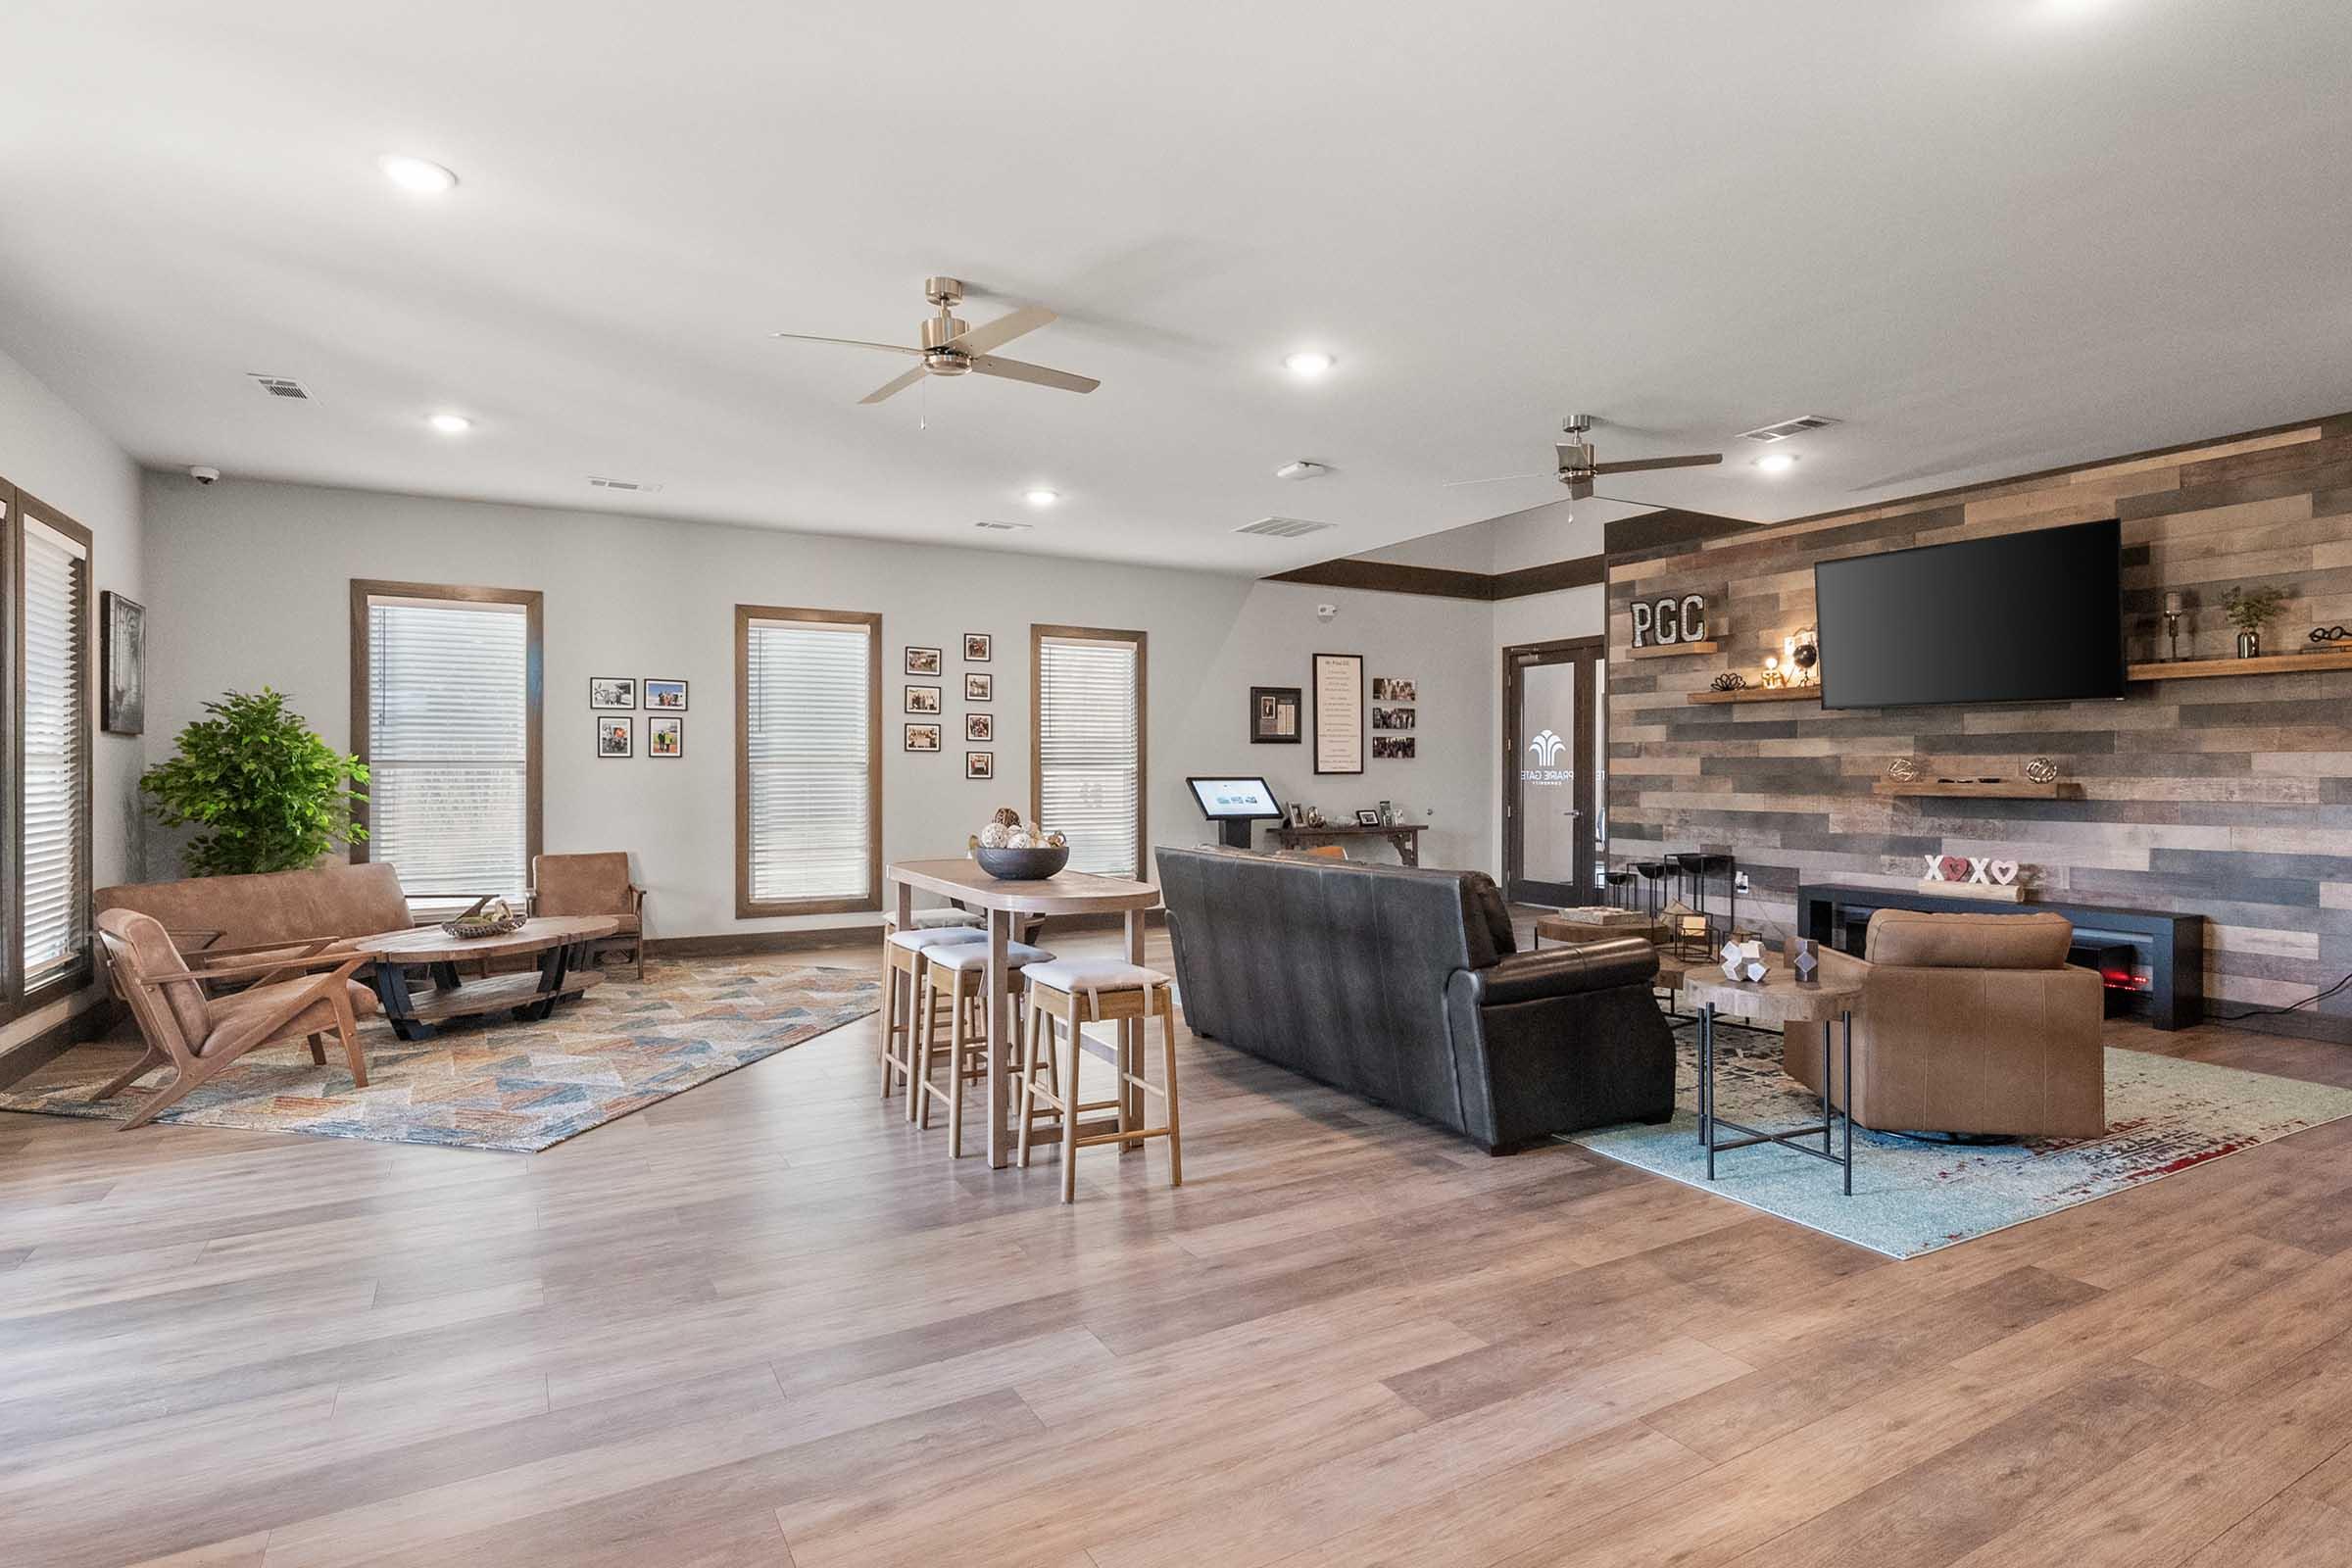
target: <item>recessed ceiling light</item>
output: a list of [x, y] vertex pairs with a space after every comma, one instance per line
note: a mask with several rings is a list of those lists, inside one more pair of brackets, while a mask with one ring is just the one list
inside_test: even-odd
[[1307, 350], [1296, 352], [1286, 356], [1282, 364], [1294, 373], [1303, 377], [1317, 377], [1329, 371], [1337, 364], [1332, 355], [1324, 352]]
[[440, 194], [453, 188], [459, 183], [456, 174], [445, 167], [427, 160], [406, 155], [386, 154], [378, 158], [377, 165], [386, 177], [405, 190], [419, 194]]
[[1048, 508], [1057, 503], [1060, 498], [1058, 492], [1050, 488], [1038, 487], [1025, 491], [1025, 499], [1030, 506], [1037, 508]]
[[1786, 453], [1773, 453], [1754, 459], [1753, 466], [1764, 472], [1783, 472], [1792, 467], [1797, 462], [1796, 455]]
[[428, 417], [427, 423], [434, 429], [445, 434], [462, 434], [470, 429], [472, 421], [466, 416], [452, 413], [436, 413]]

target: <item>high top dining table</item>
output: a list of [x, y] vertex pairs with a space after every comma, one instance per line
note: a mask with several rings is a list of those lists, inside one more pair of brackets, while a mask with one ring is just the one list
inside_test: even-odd
[[[1010, 1001], [1006, 992], [1006, 956], [1016, 916], [1118, 912], [1123, 915], [1126, 962], [1144, 962], [1146, 912], [1160, 903], [1159, 889], [1143, 881], [1065, 871], [1045, 879], [1006, 881], [992, 877], [967, 858], [895, 861], [884, 872], [895, 896], [895, 913], [900, 931], [913, 929], [913, 894], [918, 889], [945, 897], [984, 914], [988, 952], [987, 975], [986, 1127], [987, 1163], [1001, 1169], [1010, 1162], [1012, 1144], [1007, 1048], [1010, 1037]], [[1129, 1020], [1118, 1023], [1122, 1045], [1140, 1050], [1140, 1022]], [[909, 1023], [914, 999], [905, 998]], [[1139, 1104], [1130, 1125], [1141, 1125]], [[1123, 1102], [1134, 1092], [1122, 1085]]]

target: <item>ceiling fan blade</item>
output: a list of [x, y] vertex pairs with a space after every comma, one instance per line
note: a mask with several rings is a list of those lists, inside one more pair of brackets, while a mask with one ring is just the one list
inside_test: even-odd
[[1541, 478], [1554, 480], [1557, 476], [1555, 471], [1544, 471], [1494, 476], [1444, 482], [1443, 487], [1457, 487]]
[[899, 345], [858, 340], [781, 332], [770, 333], [770, 338], [800, 341], [815, 342], [881, 350], [899, 354], [920, 357], [922, 350]]
[[984, 355], [1017, 337], [1057, 320], [1057, 313], [1043, 306], [1028, 306], [975, 328], [969, 329], [950, 341], [950, 345], [975, 356]]
[[1594, 493], [1591, 479], [1573, 479], [1566, 482], [1571, 500], [1589, 500]]
[[1721, 453], [1601, 463], [1593, 465], [1596, 473], [1615, 473], [1719, 465], [1724, 461]]
[[928, 373], [925, 366], [919, 365], [909, 369], [859, 400], [860, 405], [876, 404], [889, 398], [919, 381]]
[[970, 360], [970, 369], [975, 372], [1078, 393], [1090, 393], [1100, 385], [1099, 380], [1023, 362], [995, 356], [979, 355]]

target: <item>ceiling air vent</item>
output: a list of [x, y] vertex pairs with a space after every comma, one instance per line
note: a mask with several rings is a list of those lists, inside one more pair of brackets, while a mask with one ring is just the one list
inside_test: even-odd
[[1332, 528], [1337, 525], [1324, 522], [1278, 516], [1267, 516], [1236, 528], [1235, 533], [1289, 539]]
[[1835, 425], [1842, 421], [1831, 417], [1816, 416], [1804, 416], [1741, 432], [1740, 438], [1769, 443], [1784, 441], [1797, 435]]
[[263, 390], [271, 396], [299, 400], [310, 400], [311, 395], [301, 383], [291, 378], [256, 373], [252, 373], [251, 378], [255, 380]]
[[641, 493], [653, 493], [662, 490], [661, 484], [599, 476], [589, 476], [587, 481], [592, 487], [618, 492]]
[[1012, 522], [989, 519], [975, 521], [974, 526], [981, 529], [996, 531], [1030, 531], [1034, 525], [1023, 522]]

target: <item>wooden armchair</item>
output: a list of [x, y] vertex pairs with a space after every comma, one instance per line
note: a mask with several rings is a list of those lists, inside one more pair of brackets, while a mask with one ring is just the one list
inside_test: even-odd
[[532, 860], [532, 884], [529, 894], [529, 912], [535, 916], [611, 916], [619, 923], [615, 932], [591, 944], [596, 950], [629, 949], [638, 981], [643, 982], [645, 970], [643, 908], [647, 891], [631, 883], [626, 852], [600, 853], [535, 856]]
[[[140, 1104], [120, 1130], [141, 1126], [256, 1048], [307, 1035], [313, 1062], [325, 1063], [322, 1036], [331, 1029], [343, 1044], [356, 1088], [367, 1086], [366, 1061], [356, 1035], [357, 1018], [377, 1010], [375, 995], [351, 978], [368, 959], [363, 956], [335, 951], [289, 958], [278, 955], [244, 966], [220, 965], [200, 975], [190, 970], [160, 921], [135, 909], [112, 908], [98, 914], [97, 923], [116, 986], [132, 1012], [146, 1048], [139, 1061], [93, 1095], [93, 1102], [108, 1100], [159, 1063], [177, 1070]], [[208, 982], [231, 979], [255, 982], [231, 997], [209, 997]]]

